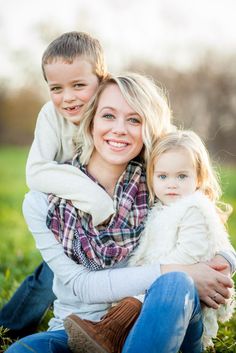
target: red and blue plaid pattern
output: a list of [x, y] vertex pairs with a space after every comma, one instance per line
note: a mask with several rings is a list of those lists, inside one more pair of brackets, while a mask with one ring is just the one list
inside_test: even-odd
[[[91, 215], [76, 209], [70, 201], [58, 197], [54, 195], [49, 195], [49, 208], [47, 218], [47, 227], [51, 229], [58, 241], [62, 243], [65, 253], [76, 262], [81, 264], [90, 269], [95, 270], [110, 267], [127, 258], [132, 251], [138, 244], [142, 232], [144, 228], [144, 224], [148, 211], [148, 195], [146, 183], [146, 176], [142, 165], [139, 161], [133, 160], [128, 165], [126, 169], [119, 179], [115, 188], [114, 197], [114, 206], [116, 211], [113, 216], [106, 225], [93, 226]], [[73, 165], [77, 166], [91, 178], [84, 167], [80, 165], [78, 155], [73, 161]]]

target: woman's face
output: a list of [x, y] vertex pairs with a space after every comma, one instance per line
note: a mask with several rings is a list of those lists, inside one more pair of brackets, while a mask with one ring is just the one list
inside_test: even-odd
[[126, 168], [128, 162], [134, 158], [139, 154], [143, 147], [142, 128], [143, 121], [141, 117], [128, 105], [117, 84], [110, 84], [103, 92], [100, 97], [97, 109], [94, 118], [92, 132], [94, 143], [94, 150], [92, 156], [93, 159], [100, 163], [105, 168], [112, 165], [119, 167], [123, 170]]

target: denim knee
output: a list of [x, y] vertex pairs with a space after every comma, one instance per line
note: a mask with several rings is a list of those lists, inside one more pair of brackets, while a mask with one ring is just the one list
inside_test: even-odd
[[180, 300], [181, 294], [184, 298], [187, 293], [192, 298], [198, 297], [197, 291], [195, 287], [193, 279], [187, 274], [183, 272], [169, 272], [162, 275], [156, 280], [153, 283], [147, 292], [147, 296], [150, 295], [156, 296], [156, 295], [160, 294], [160, 289], [162, 293], [162, 298], [166, 299], [168, 298], [172, 298], [176, 295]]

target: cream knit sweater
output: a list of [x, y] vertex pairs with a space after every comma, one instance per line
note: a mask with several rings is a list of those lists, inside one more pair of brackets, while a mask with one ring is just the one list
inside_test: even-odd
[[[144, 265], [157, 263], [164, 264], [193, 264], [202, 261], [211, 260], [219, 250], [234, 251], [230, 243], [228, 236], [212, 202], [204, 195], [198, 191], [193, 194], [183, 198], [168, 206], [164, 206], [159, 203], [154, 206], [150, 212], [145, 229], [145, 233], [141, 239], [138, 248], [134, 252], [130, 260], [130, 265]], [[207, 308], [203, 308], [203, 319], [204, 329], [203, 342], [205, 347], [212, 344], [211, 337], [216, 337], [218, 328], [217, 320], [224, 321], [228, 320], [232, 315], [235, 306], [234, 297], [234, 290], [232, 290], [232, 295], [227, 304], [222, 306], [217, 310]]]
[[36, 125], [33, 143], [30, 150], [26, 167], [26, 179], [28, 187], [32, 190], [36, 190], [46, 193], [52, 193], [58, 196], [72, 201], [75, 207], [92, 215], [95, 226], [108, 218], [114, 212], [112, 199], [105, 191], [78, 169], [72, 166], [63, 163], [71, 159], [75, 153], [75, 148], [73, 140], [78, 130], [77, 126], [67, 120], [57, 112], [51, 100], [43, 106], [39, 114]]

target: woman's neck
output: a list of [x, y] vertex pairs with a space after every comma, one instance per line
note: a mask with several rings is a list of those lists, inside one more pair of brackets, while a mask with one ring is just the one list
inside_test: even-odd
[[92, 156], [87, 166], [87, 169], [90, 175], [92, 175], [105, 189], [110, 196], [113, 197], [115, 187], [118, 180], [121, 175], [124, 171], [126, 166], [122, 165], [123, 166], [117, 165], [112, 165], [108, 163], [104, 163], [104, 161], [102, 160], [98, 160], [97, 158], [93, 158], [93, 156]]

